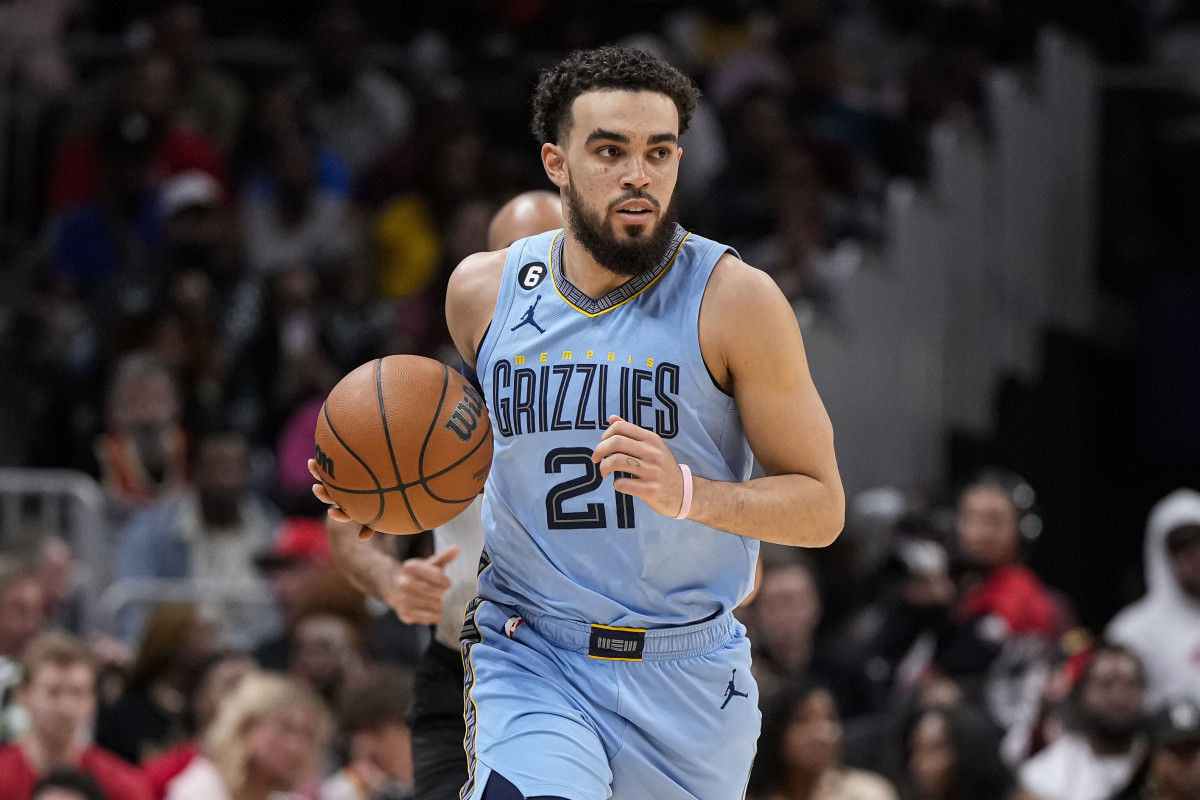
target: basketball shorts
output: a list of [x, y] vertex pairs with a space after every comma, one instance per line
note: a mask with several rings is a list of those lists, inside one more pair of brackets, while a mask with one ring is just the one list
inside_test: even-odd
[[750, 648], [743, 626], [730, 615], [696, 625], [644, 631], [603, 627], [537, 615], [477, 599], [468, 606], [462, 637], [466, 694], [465, 712], [469, 776], [460, 796], [464, 800], [479, 800], [492, 771], [502, 774], [527, 797], [557, 796], [573, 800], [636, 800], [734, 800], [743, 799], [760, 729], [757, 688], [750, 673]]

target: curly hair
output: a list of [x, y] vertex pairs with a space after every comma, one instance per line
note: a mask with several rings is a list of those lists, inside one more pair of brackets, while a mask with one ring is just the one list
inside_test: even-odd
[[600, 89], [659, 92], [670, 97], [678, 109], [680, 135], [686, 131], [700, 92], [689, 77], [665, 62], [641, 50], [614, 46], [605, 46], [592, 50], [576, 51], [552, 68], [541, 73], [532, 98], [533, 112], [531, 130], [540, 143], [557, 143], [571, 122], [571, 110], [574, 100], [588, 91]]

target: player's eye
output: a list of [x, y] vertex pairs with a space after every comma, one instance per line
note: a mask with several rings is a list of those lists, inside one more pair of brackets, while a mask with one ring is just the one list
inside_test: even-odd
[[670, 148], [659, 148], [651, 152], [651, 157], [658, 160], [664, 160], [668, 158], [670, 154]]
[[606, 158], [616, 157], [620, 152], [617, 147], [609, 145], [610, 146], [603, 146], [596, 151], [597, 155]]

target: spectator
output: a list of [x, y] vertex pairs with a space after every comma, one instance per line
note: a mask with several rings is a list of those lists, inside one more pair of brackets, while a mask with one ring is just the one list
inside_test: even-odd
[[46, 620], [45, 590], [36, 573], [16, 564], [9, 564], [0, 569], [0, 659], [19, 661], [26, 647], [42, 628]]
[[816, 633], [823, 611], [815, 573], [807, 561], [790, 558], [787, 562], [765, 565], [760, 589], [752, 604], [748, 620], [754, 652], [753, 671], [762, 695], [770, 695], [784, 682], [806, 675], [819, 679], [831, 693], [843, 717], [847, 718], [874, 710], [872, 690], [861, 670], [843, 654], [818, 644]]
[[329, 740], [331, 726], [328, 712], [319, 698], [303, 687], [281, 676], [266, 674], [253, 674], [245, 677], [222, 705], [204, 740], [204, 753], [195, 759], [168, 786], [165, 800], [265, 800], [275, 793], [291, 792], [313, 777]]
[[361, 175], [388, 147], [407, 135], [412, 124], [413, 113], [407, 92], [383, 72], [363, 63], [363, 22], [352, 3], [331, 1], [312, 22], [311, 67], [300, 83], [302, 95], [309, 99], [312, 120], [322, 140], [333, 147], [343, 158], [353, 176]]
[[[122, 533], [116, 568], [117, 578], [187, 579], [221, 583], [227, 586], [251, 586], [258, 582], [253, 557], [267, 545], [276, 526], [274, 511], [251, 492], [249, 454], [242, 434], [216, 431], [201, 439], [195, 451], [194, 484], [162, 499], [131, 520]], [[129, 615], [119, 623], [121, 637], [130, 640], [137, 636], [139, 623]]]
[[960, 632], [948, 617], [957, 593], [949, 572], [949, 559], [944, 547], [931, 538], [911, 537], [897, 542], [884, 568], [882, 597], [873, 616], [876, 620], [866, 646], [868, 674], [893, 692], [896, 707], [907, 705], [912, 693], [927, 683], [940, 672], [937, 659], [940, 652], [951, 650]]
[[342, 733], [348, 738], [349, 763], [323, 783], [321, 789], [322, 800], [408, 800], [411, 796], [413, 780], [413, 760], [410, 731], [406, 718], [410, 706], [413, 681], [411, 674], [396, 668], [375, 668], [349, 687], [340, 706], [340, 725]]
[[92, 656], [82, 641], [66, 634], [46, 633], [30, 642], [22, 660], [22, 679], [17, 698], [29, 716], [30, 730], [15, 742], [0, 749], [0, 800], [29, 800], [39, 777], [56, 768], [74, 768], [88, 773], [102, 789], [107, 797], [123, 800], [150, 800], [150, 790], [139, 772], [117, 756], [87, 741], [96, 702], [95, 687], [97, 675]]
[[332, 558], [323, 523], [317, 519], [299, 517], [286, 520], [271, 546], [255, 556], [255, 563], [269, 582], [284, 620], [285, 631], [261, 644], [254, 650], [254, 657], [263, 668], [275, 671], [286, 671], [292, 662], [294, 625], [300, 618], [306, 602], [323, 576], [332, 566]]
[[66, 630], [77, 635], [81, 633], [82, 619], [82, 599], [72, 582], [75, 563], [75, 556], [70, 546], [62, 536], [55, 534], [39, 535], [32, 560], [33, 570], [41, 587], [44, 601], [44, 614], [48, 626]]
[[[65, 211], [54, 234], [51, 264], [54, 278], [71, 288], [78, 297], [89, 301], [121, 274], [144, 274], [160, 239], [161, 221], [157, 195], [158, 183], [153, 171], [159, 133], [150, 117], [137, 112], [124, 112], [106, 116], [89, 152], [93, 174], [86, 192], [64, 204]], [[121, 308], [127, 314], [141, 309]]]
[[164, 798], [168, 784], [186, 768], [201, 752], [201, 742], [225, 698], [230, 695], [244, 677], [257, 670], [257, 664], [250, 655], [235, 651], [224, 651], [211, 655], [194, 670], [188, 681], [188, 688], [183, 695], [188, 707], [189, 739], [143, 762], [142, 770], [157, 800]]
[[1011, 797], [1015, 786], [1012, 774], [999, 755], [1001, 738], [999, 729], [980, 712], [968, 706], [920, 706], [909, 718], [903, 729], [905, 800], [1004, 800]]
[[289, 673], [292, 678], [314, 690], [332, 707], [336, 707], [340, 691], [362, 670], [365, 657], [363, 643], [369, 619], [364, 596], [338, 570], [326, 568], [310, 586], [303, 599], [292, 629], [292, 649]]
[[101, 706], [97, 719], [96, 738], [97, 743], [136, 764], [184, 740], [187, 736], [186, 723], [188, 679], [197, 664], [217, 650], [219, 638], [219, 623], [194, 604], [176, 603], [159, 606], [150, 618], [136, 655], [129, 669], [126, 688], [112, 706]]
[[1166, 697], [1186, 696], [1200, 703], [1200, 493], [1181, 488], [1162, 499], [1150, 512], [1145, 535], [1145, 567], [1147, 595], [1119, 613], [1109, 626], [1107, 634], [1112, 641], [1124, 644], [1136, 652], [1146, 666], [1150, 702], [1153, 706]]
[[1104, 800], [1127, 784], [1143, 759], [1147, 748], [1142, 728], [1146, 688], [1146, 676], [1141, 662], [1134, 653], [1119, 645], [1098, 645], [1082, 671], [1069, 699], [1074, 728], [1021, 766], [1018, 775], [1024, 798], [1042, 800]]
[[269, 174], [274, 192], [266, 195], [252, 194], [244, 199], [241, 220], [246, 239], [245, 244], [249, 266], [258, 276], [276, 273], [290, 268], [313, 269], [323, 272], [336, 272], [359, 254], [361, 234], [347, 199], [321, 186], [319, 179], [318, 145], [312, 134], [297, 125], [278, 132], [272, 141], [269, 156]]
[[182, 406], [178, 387], [172, 375], [159, 361], [143, 352], [127, 355], [117, 363], [108, 393], [105, 431], [98, 436], [94, 448], [100, 468], [101, 480], [108, 494], [113, 515], [122, 521], [131, 513], [148, 505], [184, 484], [186, 478], [187, 454], [186, 436], [181, 425]]
[[759, 753], [749, 778], [748, 797], [754, 800], [894, 800], [896, 794], [890, 783], [873, 773], [841, 766], [842, 727], [833, 698], [829, 692], [813, 682], [804, 680], [786, 686], [762, 704], [765, 710]]
[[1029, 542], [1040, 533], [1040, 519], [1033, 512], [1034, 492], [1022, 478], [1006, 471], [988, 470], [967, 486], [959, 496], [955, 540], [959, 561], [958, 596], [951, 618], [959, 632], [952, 645], [938, 653], [938, 664], [946, 674], [963, 682], [970, 697], [983, 703], [991, 716], [1007, 729], [1035, 715], [1040, 692], [1036, 684], [1045, 677], [1045, 664], [1050, 645], [1058, 633], [1057, 609], [1049, 592], [1033, 572], [1021, 563]]
[[[178, 103], [178, 74], [170, 58], [155, 52], [148, 52], [139, 57], [117, 79], [112, 105], [105, 104], [96, 115], [101, 121], [101, 132], [110, 119], [124, 120], [139, 119], [146, 132], [142, 143], [145, 171], [153, 186], [172, 175], [191, 170], [201, 170], [216, 178], [229, 190], [225, 165], [216, 144], [202, 134], [179, 125], [173, 115]], [[105, 136], [102, 131], [97, 141], [85, 125], [79, 134], [64, 145], [52, 170], [49, 192], [51, 209], [58, 211], [92, 200], [96, 195], [100, 174], [98, 152]]]
[[31, 800], [107, 800], [103, 792], [93, 779], [85, 772], [72, 769], [54, 769], [39, 779], [32, 792]]
[[174, 117], [184, 126], [208, 136], [222, 153], [228, 154], [240, 129], [246, 103], [245, 94], [236, 79], [202, 62], [203, 38], [203, 9], [200, 3], [176, 0], [162, 6], [155, 17], [151, 51], [162, 55], [170, 60], [175, 69], [177, 101]]
[[280, 426], [299, 408], [319, 395], [325, 395], [341, 374], [332, 364], [324, 335], [327, 319], [320, 304], [317, 276], [308, 268], [288, 268], [268, 280], [266, 306], [255, 328], [233, 362], [230, 401], [234, 418], [240, 428], [256, 431], [264, 442], [275, 442]]

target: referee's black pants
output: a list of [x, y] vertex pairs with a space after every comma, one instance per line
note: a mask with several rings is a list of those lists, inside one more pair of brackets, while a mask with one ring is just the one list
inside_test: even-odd
[[410, 720], [414, 769], [414, 800], [455, 800], [467, 779], [468, 766], [464, 746], [465, 725], [463, 711], [464, 674], [460, 650], [446, 647], [435, 640], [431, 642], [417, 669]]

